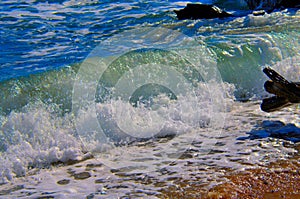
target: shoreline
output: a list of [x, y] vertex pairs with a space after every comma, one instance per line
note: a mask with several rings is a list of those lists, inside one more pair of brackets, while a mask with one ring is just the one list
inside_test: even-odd
[[[173, 163], [161, 161], [155, 162], [163, 168], [146, 173], [148, 164], [152, 164], [151, 160], [144, 164], [144, 168], [133, 167], [140, 162], [132, 162], [131, 167], [121, 166], [114, 169], [105, 165], [101, 159], [95, 157], [68, 164], [55, 164], [48, 168], [31, 170], [25, 177], [14, 178], [11, 182], [0, 186], [0, 197], [36, 198], [43, 197], [55, 198], [66, 197], [86, 197], [91, 194], [96, 197], [119, 197], [176, 198], [270, 198], [284, 194], [284, 198], [297, 198], [300, 193], [300, 173], [300, 142], [294, 143], [287, 139], [278, 139], [271, 134], [264, 138], [264, 130], [268, 127], [261, 125], [265, 119], [269, 124], [276, 125], [278, 120], [288, 123], [298, 122], [297, 107], [289, 107], [280, 112], [271, 115], [260, 111], [258, 101], [252, 102], [236, 102], [231, 111], [230, 117], [227, 121], [221, 141], [217, 146], [217, 149], [206, 155], [202, 155], [197, 149], [197, 143]], [[155, 143], [142, 143], [127, 148], [127, 152], [135, 154], [139, 149], [143, 151], [159, 149], [165, 143], [162, 139], [155, 148], [149, 146]], [[251, 135], [257, 135], [262, 137], [251, 137]], [[143, 155], [141, 160], [147, 161]], [[274, 129], [280, 130], [279, 126]], [[246, 137], [249, 132], [250, 136]]]
[[296, 199], [300, 199], [300, 142], [295, 147], [297, 153], [293, 156], [285, 160], [280, 160], [273, 162], [271, 162], [267, 165], [260, 166], [256, 168], [250, 168], [243, 171], [226, 171], [224, 177], [225, 181], [206, 190], [204, 189], [203, 185], [198, 185], [194, 182], [177, 182], [176, 188], [167, 190], [166, 189], [162, 190], [161, 198], [187, 198], [194, 199], [192, 198], [211, 199], [233, 199], [240, 198], [247, 199], [258, 198], [269, 199], [273, 198]]

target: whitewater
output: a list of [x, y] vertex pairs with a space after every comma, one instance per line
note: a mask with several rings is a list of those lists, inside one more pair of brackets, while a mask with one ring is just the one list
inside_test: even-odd
[[0, 59], [0, 197], [7, 198], [141, 198], [164, 198], [163, 191], [177, 183], [186, 181], [203, 185], [204, 191], [225, 181], [224, 175], [229, 171], [241, 171], [266, 165], [277, 160], [285, 160], [298, 153], [300, 128], [298, 104], [274, 113], [265, 113], [260, 110], [261, 99], [269, 96], [262, 87], [267, 78], [261, 70], [265, 67], [271, 67], [291, 81], [300, 81], [299, 29], [300, 15], [299, 10], [289, 9], [254, 16], [243, 3], [229, 2], [224, 4], [226, 11], [237, 13], [239, 17], [203, 20], [178, 20], [173, 10], [183, 8], [187, 2], [183, 1], [155, 2], [129, 1], [115, 3], [111, 1], [98, 2], [90, 1], [77, 2], [71, 1], [28, 1], [24, 3], [5, 1], [0, 3], [1, 46]]

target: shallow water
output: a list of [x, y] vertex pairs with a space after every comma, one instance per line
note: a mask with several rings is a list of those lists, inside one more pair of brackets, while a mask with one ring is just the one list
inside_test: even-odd
[[[262, 67], [271, 66], [290, 80], [299, 81], [300, 68], [299, 43], [299, 11], [291, 9], [260, 16], [249, 14], [239, 17], [224, 19], [178, 21], [172, 10], [182, 8], [186, 3], [181, 1], [161, 2], [123, 2], [119, 3], [86, 1], [82, 2], [69, 1], [53, 2], [34, 1], [25, 3], [0, 2], [1, 45], [0, 60], [0, 90], [2, 98], [0, 102], [0, 184], [0, 196], [35, 198], [45, 196], [60, 198], [81, 197], [161, 197], [160, 190], [182, 180], [203, 184], [203, 190], [223, 181], [224, 172], [231, 170], [243, 170], [292, 156], [296, 152], [295, 147], [299, 141], [299, 108], [294, 106], [275, 113], [263, 113], [259, 108], [260, 99], [269, 95], [263, 91], [263, 83], [267, 79], [262, 72]], [[248, 13], [241, 7], [240, 13]], [[84, 171], [89, 172], [76, 175]]]
[[[114, 156], [110, 161], [110, 167], [105, 165], [102, 158], [97, 157], [68, 166], [66, 165], [54, 166], [50, 169], [34, 169], [25, 177], [14, 179], [12, 183], [1, 186], [1, 195], [13, 197], [26, 197], [33, 198], [45, 196], [58, 198], [83, 197], [109, 198], [114, 197], [163, 197], [160, 191], [185, 180], [190, 183], [203, 184], [203, 190], [207, 190], [214, 185], [226, 181], [223, 176], [229, 171], [236, 170], [242, 171], [249, 168], [254, 168], [276, 160], [284, 159], [297, 153], [293, 142], [268, 136], [263, 138], [245, 139], [246, 133], [254, 131], [264, 123], [268, 123], [269, 127], [273, 126], [274, 130], [280, 130], [276, 122], [280, 120], [289, 123], [296, 123], [298, 127], [294, 127], [294, 131], [299, 131], [299, 121], [298, 111], [294, 106], [279, 113], [267, 114], [258, 110], [258, 102], [242, 103], [235, 102], [229, 118], [226, 119], [226, 123], [222, 132], [216, 143], [203, 145], [202, 130], [184, 134], [173, 139], [163, 138], [152, 141], [141, 142], [124, 147], [120, 147], [113, 152], [117, 155], [122, 153], [122, 157], [118, 159]], [[161, 158], [161, 149], [166, 147], [167, 143], [171, 141], [172, 147], [183, 146], [190, 137], [193, 137], [186, 150], [178, 157], [174, 154], [170, 153]]]

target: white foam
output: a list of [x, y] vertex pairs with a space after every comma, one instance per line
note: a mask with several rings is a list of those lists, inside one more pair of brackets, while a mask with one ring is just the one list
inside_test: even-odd
[[[0, 128], [1, 142], [1, 149], [0, 164], [3, 165], [0, 169], [0, 183], [5, 183], [11, 180], [15, 177], [25, 176], [29, 169], [38, 167], [39, 168], [44, 167], [56, 162], [67, 162], [71, 160], [80, 160], [84, 156], [84, 152], [88, 151], [99, 152], [103, 150], [103, 142], [98, 141], [97, 134], [94, 135], [90, 132], [79, 132], [75, 130], [73, 116], [67, 113], [62, 115], [55, 111], [55, 106], [38, 103], [26, 106], [21, 112], [12, 112], [8, 115], [1, 118], [2, 123]], [[153, 109], [141, 106], [134, 108], [129, 103], [118, 100], [111, 100], [105, 103], [100, 103], [96, 104], [96, 109], [99, 115], [104, 121], [106, 130], [111, 136], [120, 140], [126, 140], [128, 136], [135, 137], [139, 130], [145, 138], [154, 137], [154, 136], [177, 135], [183, 134], [194, 129], [205, 128], [212, 125], [212, 121], [224, 112], [228, 111], [222, 103], [231, 101], [228, 95], [232, 90], [232, 85], [227, 84], [221, 85], [216, 83], [209, 86], [205, 84], [199, 85], [198, 89], [190, 96], [178, 96], [178, 100], [170, 100], [167, 96], [163, 95], [156, 97], [152, 106]], [[141, 122], [137, 125], [144, 125], [144, 127], [139, 129], [135, 132], [125, 132], [118, 128], [118, 122], [131, 114], [135, 119], [130, 121]], [[213, 89], [213, 87], [223, 87], [214, 91], [220, 90], [225, 93], [220, 93], [224, 98], [218, 101], [221, 105], [213, 104], [212, 95], [208, 89]], [[151, 128], [151, 125], [155, 125], [155, 115], [159, 115], [163, 122], [159, 132]], [[85, 110], [84, 116], [78, 121], [88, 125], [94, 125], [89, 123], [90, 110]], [[90, 134], [88, 140], [81, 139], [76, 135]], [[129, 114], [121, 117], [118, 114], [122, 111]], [[216, 110], [215, 106], [220, 106]], [[232, 93], [229, 96], [233, 97]]]
[[40, 105], [33, 105], [22, 112], [12, 112], [2, 120], [2, 124], [0, 128], [1, 142], [2, 149], [1, 154], [0, 164], [3, 165], [0, 169], [0, 183], [4, 183], [16, 176], [25, 176], [28, 168], [49, 166], [49, 164], [60, 161], [64, 162], [79, 159], [83, 155], [80, 143], [77, 138], [74, 137], [74, 129], [69, 115], [60, 117], [56, 114], [52, 112], [50, 107], [44, 107]]
[[[162, 109], [167, 119], [165, 131], [171, 133], [178, 133], [177, 137], [167, 140], [154, 140], [142, 141], [137, 144], [125, 145], [108, 149], [110, 157], [106, 157], [102, 150], [97, 150], [97, 139], [91, 140], [84, 147], [80, 146], [82, 142], [73, 136], [72, 124], [69, 115], [59, 116], [52, 112], [39, 106], [20, 113], [13, 113], [5, 118], [0, 131], [12, 129], [12, 121], [22, 121], [20, 125], [15, 125], [18, 131], [22, 132], [22, 122], [35, 122], [36, 132], [49, 132], [38, 137], [45, 140], [43, 145], [26, 137], [29, 133], [23, 135], [19, 133], [20, 140], [15, 144], [8, 147], [7, 151], [1, 153], [0, 162], [4, 166], [0, 168], [1, 182], [5, 183], [12, 181], [14, 185], [21, 185], [25, 187], [8, 195], [14, 197], [27, 197], [26, 193], [31, 194], [31, 199], [47, 193], [59, 198], [84, 197], [92, 193], [98, 194], [104, 197], [124, 196], [134, 189], [140, 189], [142, 194], [146, 197], [148, 192], [144, 190], [145, 186], [141, 181], [148, 178], [152, 179], [147, 183], [147, 190], [154, 192], [163, 187], [156, 187], [156, 183], [165, 182], [162, 186], [166, 188], [172, 185], [174, 179], [186, 179], [190, 181], [196, 178], [198, 182], [212, 185], [218, 183], [226, 168], [242, 170], [286, 158], [291, 154], [296, 152], [293, 148], [289, 148], [285, 141], [274, 138], [237, 140], [237, 138], [247, 136], [246, 132], [251, 132], [264, 120], [284, 120], [288, 123], [299, 121], [299, 116], [288, 110], [270, 115], [260, 111], [258, 102], [238, 103], [227, 98], [230, 108], [217, 112], [214, 116], [226, 114], [226, 122], [221, 130], [216, 126], [202, 126], [197, 123], [194, 117], [203, 116], [209, 101], [203, 101], [199, 104], [205, 109], [189, 109], [190, 113], [181, 115], [180, 99], [173, 101], [161, 95], [156, 103], [160, 105], [156, 110]], [[81, 159], [83, 148], [94, 149], [96, 158], [73, 165], [56, 168], [49, 170], [45, 169], [34, 175], [27, 176], [28, 165], [38, 166], [57, 161], [67, 161], [73, 159]], [[96, 104], [97, 110], [105, 113], [108, 117], [110, 128], [114, 130], [116, 123], [115, 108], [125, 108], [119, 100], [112, 100], [101, 104]], [[92, 176], [84, 180], [77, 180], [70, 176], [72, 172], [77, 173], [88, 171]], [[70, 181], [67, 185], [61, 186], [56, 182], [65, 179]], [[144, 107], [137, 107], [135, 111], [148, 112]], [[1, 186], [2, 190], [13, 186], [9, 184]], [[50, 120], [44, 124], [39, 122], [38, 117], [40, 121]], [[14, 178], [18, 176], [26, 176], [23, 178]], [[94, 183], [97, 179], [101, 183]], [[35, 115], [34, 119], [28, 118]], [[115, 107], [115, 103], [121, 106]], [[82, 121], [87, 122], [88, 118]], [[91, 167], [87, 164], [95, 165]], [[94, 166], [99, 164], [104, 166]]]

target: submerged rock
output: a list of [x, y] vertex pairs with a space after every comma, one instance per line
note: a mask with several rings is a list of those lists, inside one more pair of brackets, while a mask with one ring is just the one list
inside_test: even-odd
[[187, 4], [187, 6], [183, 9], [173, 11], [176, 13], [179, 20], [188, 19], [204, 19], [221, 18], [228, 17], [232, 16], [232, 15], [222, 10], [216, 6], [212, 5], [202, 4]]

